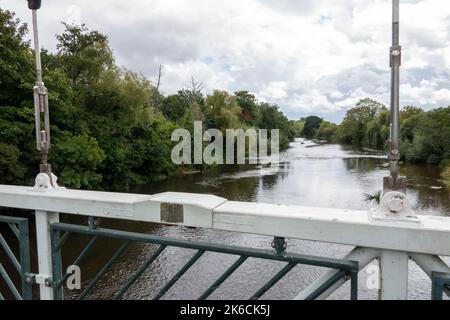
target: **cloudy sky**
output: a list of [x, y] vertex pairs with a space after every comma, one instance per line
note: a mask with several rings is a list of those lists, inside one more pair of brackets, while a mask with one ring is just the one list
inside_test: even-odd
[[[43, 6], [39, 13], [42, 46], [55, 51], [55, 34], [62, 31], [61, 20], [75, 25], [81, 23], [107, 34], [119, 64], [154, 79], [159, 65], [163, 65], [162, 89], [167, 95], [187, 86], [192, 76], [199, 82], [206, 84], [205, 92], [217, 89], [252, 91], [261, 101], [276, 102], [290, 119], [294, 119], [309, 114], [315, 114], [339, 122], [345, 113], [359, 98], [372, 97], [388, 105], [390, 76], [388, 54], [391, 38], [391, 0], [115, 0], [42, 0]], [[403, 47], [403, 61], [401, 81], [401, 105], [419, 105], [427, 109], [450, 105], [450, 0], [401, 0], [401, 43]], [[0, 8], [15, 11], [24, 22], [32, 22], [25, 0], [0, 0]]]

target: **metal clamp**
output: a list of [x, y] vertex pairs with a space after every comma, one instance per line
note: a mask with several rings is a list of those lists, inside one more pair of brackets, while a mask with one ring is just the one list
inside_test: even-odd
[[407, 222], [420, 223], [420, 221], [415, 213], [411, 209], [407, 197], [404, 193], [396, 191], [391, 191], [383, 195], [381, 199], [380, 204], [377, 208], [375, 208], [370, 211], [372, 219], [376, 220], [393, 221], [400, 221]]
[[287, 243], [284, 237], [275, 237], [271, 244], [272, 248], [274, 248], [277, 254], [281, 255], [281, 254], [285, 253], [285, 252], [287, 248]]
[[27, 273], [23, 276], [25, 276], [25, 281], [26, 283], [34, 285], [35, 284], [39, 285], [43, 285], [47, 287], [53, 287], [53, 282], [50, 276], [48, 275], [35, 274], [31, 273]]
[[37, 10], [40, 9], [41, 5], [41, 0], [28, 0], [28, 5], [29, 9], [33, 10]]
[[57, 180], [58, 180], [57, 176], [52, 173], [48, 174], [49, 173], [40, 173], [36, 176], [35, 180], [35, 184], [33, 188], [33, 191], [45, 192], [53, 190], [63, 190], [66, 188], [58, 186]]
[[[48, 93], [47, 89], [42, 82], [36, 85], [33, 89], [34, 93], [35, 121], [36, 129], [36, 149], [41, 152], [48, 152], [51, 146], [50, 137], [49, 109], [48, 98]], [[41, 113], [43, 113], [44, 121], [44, 127], [45, 128], [41, 129]]]
[[98, 228], [99, 222], [97, 217], [90, 216], [88, 219], [88, 225], [91, 230], [96, 230]]
[[399, 45], [395, 45], [390, 48], [390, 66], [391, 68], [394, 64], [393, 65], [394, 60], [398, 59], [399, 64], [397, 65], [399, 66], [401, 65], [402, 47]]

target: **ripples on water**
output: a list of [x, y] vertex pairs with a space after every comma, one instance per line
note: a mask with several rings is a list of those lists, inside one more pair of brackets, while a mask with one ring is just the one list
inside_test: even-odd
[[[309, 141], [297, 140], [281, 157], [281, 162], [278, 168], [255, 167], [216, 176], [200, 175], [171, 179], [138, 191], [152, 194], [167, 191], [210, 193], [232, 200], [265, 202], [307, 206], [366, 210], [370, 206], [364, 199], [364, 193], [372, 193], [382, 188], [382, 177], [389, 175], [386, 156], [375, 151], [366, 150], [360, 151], [334, 144], [316, 145]], [[440, 178], [438, 169], [424, 166], [402, 165], [401, 172], [409, 177], [408, 196], [413, 205], [421, 214], [450, 215], [450, 197], [448, 189]], [[178, 238], [260, 248], [270, 248], [272, 238], [268, 237], [228, 232], [117, 221], [104, 221], [102, 226]], [[207, 253], [186, 273], [166, 295], [163, 299], [195, 299], [236, 260], [235, 256]], [[283, 263], [250, 259], [233, 274], [210, 298], [215, 299], [246, 299], [280, 269]], [[125, 299], [150, 299], [179, 269], [193, 255], [193, 251], [170, 248], [158, 259], [127, 292]], [[102, 280], [90, 298], [109, 299], [120, 286], [151, 254], [154, 249], [151, 245], [134, 244]], [[292, 299], [320, 275], [325, 269], [316, 267], [298, 266], [262, 297], [269, 299]], [[307, 241], [288, 239], [288, 251], [327, 257], [341, 258], [352, 249], [348, 246], [319, 243]], [[119, 245], [113, 241], [103, 241], [89, 258], [83, 270], [83, 277], [85, 281], [92, 277]], [[411, 261], [409, 287], [410, 299], [430, 299], [430, 285], [428, 277]], [[367, 273], [362, 271], [359, 277], [359, 299], [376, 299], [377, 292], [366, 287]], [[86, 240], [80, 237], [78, 241], [72, 241], [71, 247], [64, 260], [71, 262]], [[330, 299], [349, 299], [348, 282], [334, 294]], [[74, 293], [66, 292], [69, 298]]]

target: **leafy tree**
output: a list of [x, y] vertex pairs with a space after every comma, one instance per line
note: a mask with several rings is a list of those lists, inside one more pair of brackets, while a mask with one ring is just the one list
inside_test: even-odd
[[96, 81], [101, 73], [106, 69], [113, 68], [114, 61], [112, 51], [109, 47], [107, 37], [97, 31], [89, 31], [85, 25], [79, 26], [72, 26], [64, 23], [66, 30], [61, 34], [56, 36], [58, 42], [57, 47], [61, 65], [65, 70], [73, 84], [87, 85], [92, 81]]
[[445, 169], [441, 172], [443, 173], [441, 174], [447, 186], [450, 187], [450, 165], [447, 165]]
[[412, 116], [410, 119], [415, 119], [416, 125], [413, 130], [412, 141], [407, 135], [407, 139], [404, 143], [402, 150], [407, 161], [418, 162], [427, 162], [425, 163], [436, 165], [445, 160], [450, 158], [450, 107], [432, 110]]
[[289, 142], [293, 140], [295, 136], [295, 132], [290, 123], [288, 119], [283, 113], [279, 111], [279, 106], [267, 103], [261, 103], [259, 107], [259, 111], [261, 115], [261, 119], [258, 127], [262, 129], [266, 129], [270, 131], [272, 129], [280, 129], [280, 149], [283, 150], [289, 147]]
[[301, 137], [303, 132], [304, 128], [305, 121], [303, 120], [292, 120], [291, 122], [290, 120], [290, 125], [294, 133], [294, 136], [297, 137]]
[[421, 115], [424, 111], [422, 108], [414, 106], [405, 106], [400, 112], [400, 121], [401, 123], [409, 118], [413, 116]]
[[150, 110], [150, 103], [152, 95], [152, 88], [149, 82], [145, 79], [127, 70], [112, 69], [104, 71], [100, 74], [98, 80], [91, 84], [84, 92], [81, 96], [84, 103], [80, 104], [89, 112], [93, 112], [107, 117], [115, 121], [121, 125], [127, 126], [143, 120], [151, 118], [153, 111]]
[[3, 11], [0, 7], [0, 105], [20, 106], [23, 101], [30, 99], [30, 91], [34, 84], [33, 63], [33, 57], [29, 42], [23, 40], [28, 31], [26, 24], [22, 24], [19, 19], [15, 18], [15, 14], [9, 11]]
[[346, 115], [338, 130], [338, 140], [343, 143], [349, 143], [357, 145], [361, 145], [365, 144], [374, 147], [378, 147], [384, 144], [381, 137], [380, 131], [386, 132], [383, 127], [387, 121], [387, 108], [382, 104], [369, 98], [366, 98], [359, 101], [355, 107], [347, 111]]
[[2, 183], [15, 184], [17, 179], [23, 178], [25, 170], [20, 162], [20, 152], [15, 146], [7, 144], [0, 142], [0, 174], [2, 178]]
[[[411, 106], [406, 106], [400, 113], [400, 149], [403, 159], [410, 162], [427, 163], [431, 165], [446, 165], [450, 158], [450, 118], [450, 107], [434, 109], [426, 112], [422, 108]], [[377, 148], [381, 148], [385, 147], [390, 135], [390, 117], [387, 108], [382, 104], [370, 99], [363, 99], [358, 102], [356, 106], [348, 111], [343, 121], [337, 128], [336, 135], [339, 142], [344, 143], [349, 143]]]
[[304, 126], [303, 133], [307, 138], [315, 138], [318, 134], [320, 126], [323, 120], [322, 118], [315, 116], [310, 116], [306, 118]]
[[195, 104], [200, 106], [204, 106], [205, 104], [205, 100], [203, 95], [201, 91], [195, 88], [190, 88], [192, 89], [185, 89], [179, 90], [177, 94], [181, 97], [185, 104], [191, 105], [191, 106]]
[[401, 140], [408, 144], [413, 142], [414, 137], [415, 133], [413, 132], [418, 125], [424, 113], [423, 109], [417, 107], [411, 106], [407, 106], [401, 110], [400, 115], [400, 136]]
[[205, 101], [206, 109], [205, 111], [206, 125], [207, 128], [216, 128], [222, 130], [224, 133], [226, 129], [236, 129], [241, 127], [239, 122], [241, 111], [241, 109], [237, 103], [235, 96], [230, 96], [226, 91], [216, 90], [212, 94], [207, 96]]
[[32, 90], [35, 80], [33, 69], [33, 53], [28, 42], [23, 39], [28, 31], [27, 26], [15, 18], [15, 13], [0, 9], [0, 150], [0, 179], [6, 183], [23, 184], [31, 183], [37, 170], [37, 155], [35, 151], [34, 122], [34, 109], [32, 99]]
[[337, 125], [328, 121], [322, 121], [322, 122], [318, 131], [318, 138], [326, 140], [330, 142], [334, 142], [336, 134], [338, 127]]
[[[171, 134], [176, 127], [175, 123], [192, 131], [194, 121], [203, 120], [206, 128], [233, 129], [254, 127], [281, 129], [282, 148], [286, 148], [294, 135], [291, 124], [275, 105], [259, 104], [253, 95], [242, 90], [233, 95], [223, 91], [216, 91], [206, 97], [201, 93], [203, 86], [192, 80], [192, 88], [180, 90], [177, 94], [166, 97], [157, 92], [148, 79], [141, 75], [117, 66], [106, 36], [85, 26], [77, 27], [65, 25], [64, 33], [57, 35], [57, 53], [42, 52], [44, 67], [44, 81], [49, 91], [50, 115], [52, 135], [52, 147], [49, 159], [61, 185], [73, 188], [123, 190], [135, 185], [157, 181], [175, 173], [177, 169], [171, 161], [171, 151], [174, 144], [171, 140]], [[28, 30], [11, 12], [0, 10], [0, 183], [31, 184], [38, 170], [39, 156], [35, 149], [34, 112], [32, 89], [35, 83], [33, 53], [28, 42], [23, 40]], [[252, 115], [248, 119], [244, 114]]]
[[171, 119], [169, 120], [175, 121], [179, 120], [184, 116], [187, 111], [188, 107], [188, 102], [179, 94], [174, 94], [176, 95], [171, 95], [167, 97], [163, 100], [162, 108], [162, 112], [166, 118]]
[[255, 126], [259, 123], [260, 119], [260, 115], [258, 111], [258, 103], [255, 96], [247, 91], [236, 91], [235, 94], [236, 100], [242, 111], [240, 116], [242, 120], [246, 123], [250, 125]]
[[78, 189], [83, 188], [91, 189], [99, 187], [102, 180], [102, 176], [95, 172], [105, 158], [104, 150], [101, 150], [96, 139], [85, 134], [73, 136], [65, 132], [55, 141], [55, 145], [50, 159], [59, 175], [60, 180], [63, 181], [65, 186]]

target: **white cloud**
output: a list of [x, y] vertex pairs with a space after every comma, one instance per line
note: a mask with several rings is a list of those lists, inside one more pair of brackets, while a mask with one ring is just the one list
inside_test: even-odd
[[[311, 112], [340, 113], [353, 106], [358, 99], [367, 96], [389, 103], [389, 71], [388, 50], [391, 39], [391, 0], [229, 0], [225, 1], [213, 0], [110, 0], [106, 1], [76, 0], [69, 1], [45, 0], [39, 13], [43, 46], [54, 50], [56, 42], [54, 34], [62, 31], [61, 20], [79, 20], [109, 36], [111, 44], [120, 64], [154, 78], [160, 64], [164, 65], [162, 88], [166, 93], [172, 93], [188, 84], [192, 76], [207, 85], [206, 89], [249, 90], [262, 99], [275, 102], [292, 118]], [[401, 43], [403, 47], [402, 76], [402, 103], [434, 107], [450, 104], [450, 0], [403, 0], [401, 7]], [[15, 11], [22, 20], [30, 22], [30, 16], [25, 1], [0, 0], [1, 8]]]
[[276, 82], [270, 82], [263, 90], [259, 92], [258, 96], [267, 101], [274, 100], [283, 99], [281, 98], [286, 98], [288, 94], [286, 93], [287, 83], [285, 82], [280, 81]]
[[433, 97], [437, 104], [441, 104], [442, 105], [448, 103], [449, 100], [450, 102], [450, 90], [446, 89], [441, 89], [437, 91], [434, 91], [433, 93]]
[[312, 94], [304, 94], [300, 95], [294, 94], [293, 100], [287, 104], [292, 111], [297, 112], [312, 112], [316, 114], [321, 114], [329, 112], [336, 111], [336, 106], [332, 103], [329, 100], [326, 95], [321, 95], [317, 91], [313, 90]]
[[410, 83], [401, 85], [401, 91], [403, 95], [403, 99], [408, 102], [412, 105], [421, 105], [426, 107], [432, 105], [446, 105], [450, 100], [450, 90], [445, 88], [437, 89], [437, 84], [434, 82], [426, 80], [422, 81], [420, 86], [412, 86]]

